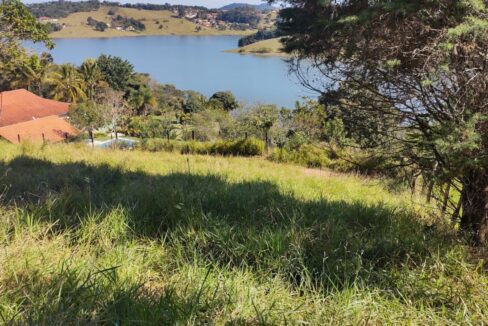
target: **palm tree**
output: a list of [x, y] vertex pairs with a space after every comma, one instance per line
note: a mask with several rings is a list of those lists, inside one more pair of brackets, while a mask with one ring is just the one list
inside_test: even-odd
[[153, 107], [157, 104], [156, 100], [152, 93], [150, 89], [146, 87], [140, 87], [139, 89], [132, 92], [130, 96], [129, 102], [135, 110], [137, 115], [143, 115], [147, 113], [148, 108]]
[[70, 64], [64, 64], [59, 67], [59, 70], [55, 72], [50, 80], [53, 87], [53, 94], [54, 98], [58, 100], [62, 100], [70, 102], [75, 103], [80, 100], [84, 100], [87, 98], [86, 94], [84, 90], [85, 84], [83, 78], [74, 66]]
[[97, 87], [99, 87], [103, 81], [101, 72], [99, 68], [96, 60], [92, 59], [86, 59], [82, 64], [79, 70], [84, 81], [86, 88], [86, 93], [89, 99], [93, 100], [95, 96]]
[[19, 81], [14, 84], [15, 87], [25, 87], [30, 90], [35, 92], [39, 95], [42, 95], [43, 86], [45, 82], [49, 81], [49, 76], [52, 72], [51, 67], [51, 60], [46, 56], [32, 55], [24, 62], [20, 69], [20, 76]]

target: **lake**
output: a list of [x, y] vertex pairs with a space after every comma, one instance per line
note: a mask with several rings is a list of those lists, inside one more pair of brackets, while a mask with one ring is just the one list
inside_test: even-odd
[[[292, 108], [295, 102], [303, 96], [315, 96], [299, 84], [296, 76], [288, 74], [288, 66], [281, 57], [266, 57], [223, 52], [236, 47], [239, 37], [235, 36], [149, 36], [144, 37], [109, 38], [91, 39], [55, 39], [56, 46], [51, 52], [56, 63], [71, 63], [79, 65], [87, 58], [95, 58], [102, 54], [108, 54], [122, 57], [132, 63], [138, 72], [148, 73], [158, 82], [175, 85], [179, 89], [198, 91], [208, 96], [219, 90], [231, 90], [239, 100], [249, 104], [258, 103], [271, 103], [281, 106]], [[26, 45], [36, 51], [43, 51], [43, 47], [36, 44], [29, 43]]]

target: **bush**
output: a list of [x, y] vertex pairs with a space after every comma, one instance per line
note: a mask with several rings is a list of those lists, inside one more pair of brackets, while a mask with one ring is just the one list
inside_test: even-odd
[[331, 161], [328, 156], [324, 149], [314, 145], [301, 145], [297, 150], [279, 149], [273, 152], [270, 158], [272, 161], [286, 163], [293, 163], [309, 167], [310, 168], [323, 168], [331, 166]]
[[393, 178], [396, 178], [398, 170], [391, 167], [396, 166], [395, 162], [394, 162], [373, 150], [365, 150], [341, 149], [336, 147], [330, 151], [329, 156], [332, 160], [330, 168], [340, 172], [350, 173], [351, 172], [366, 175], [381, 175]]
[[217, 141], [213, 143], [197, 142], [190, 142], [181, 152], [185, 154], [201, 154], [206, 155], [206, 154], [230, 156], [253, 156], [262, 155], [264, 152], [264, 144], [262, 141], [252, 138], [246, 140], [228, 141]]
[[170, 141], [158, 138], [153, 138], [142, 141], [139, 146], [140, 149], [153, 152], [160, 151], [173, 152], [178, 151], [182, 154], [218, 155], [229, 156], [254, 156], [263, 155], [265, 147], [262, 141], [252, 138], [246, 140], [228, 141], [205, 142], [191, 141], [187, 142], [183, 141]]
[[144, 139], [139, 145], [140, 149], [152, 152], [164, 151], [165, 152], [171, 152], [175, 151], [175, 142], [174, 142], [159, 138], [152, 138], [148, 139]]

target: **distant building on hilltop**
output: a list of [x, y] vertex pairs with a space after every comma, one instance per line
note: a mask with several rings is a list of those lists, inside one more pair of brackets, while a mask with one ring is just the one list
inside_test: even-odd
[[47, 99], [38, 96], [24, 89], [18, 90], [0, 92], [0, 137], [12, 143], [18, 143], [24, 140], [35, 142], [40, 142], [44, 141], [57, 142], [62, 141], [79, 133], [66, 119], [70, 103], [61, 102]]

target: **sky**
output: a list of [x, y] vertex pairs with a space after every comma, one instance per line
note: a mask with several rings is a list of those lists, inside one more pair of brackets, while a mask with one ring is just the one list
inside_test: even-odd
[[[218, 8], [223, 6], [234, 2], [254, 4], [260, 4], [266, 2], [261, 0], [243, 0], [245, 1], [237, 0], [114, 0], [123, 3], [154, 3], [161, 4], [168, 3], [172, 4], [195, 5], [204, 6], [208, 8]], [[23, 0], [24, 3], [47, 2], [47, 0]]]

